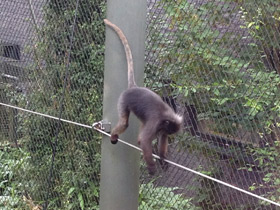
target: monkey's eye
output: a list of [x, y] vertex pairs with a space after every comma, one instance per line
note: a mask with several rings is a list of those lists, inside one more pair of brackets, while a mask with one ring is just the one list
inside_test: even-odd
[[170, 123], [167, 119], [165, 122], [166, 125], [169, 125]]

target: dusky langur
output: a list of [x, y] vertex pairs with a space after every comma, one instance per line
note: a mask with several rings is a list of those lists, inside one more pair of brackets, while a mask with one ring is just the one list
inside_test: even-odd
[[156, 170], [155, 163], [152, 156], [152, 141], [158, 137], [158, 149], [160, 158], [162, 159], [166, 158], [168, 143], [168, 135], [178, 132], [181, 128], [182, 122], [183, 120], [181, 116], [177, 114], [165, 103], [163, 101], [160, 96], [147, 88], [137, 86], [134, 78], [133, 59], [129, 44], [124, 34], [116, 25], [105, 19], [104, 22], [116, 32], [120, 39], [124, 47], [126, 55], [128, 70], [128, 89], [122, 92], [118, 101], [118, 107], [119, 119], [117, 125], [112, 129], [111, 136], [111, 143], [116, 145], [119, 135], [125, 131], [128, 126], [128, 121], [130, 112], [133, 112], [141, 122], [141, 126], [138, 138], [138, 142], [143, 152], [144, 161], [146, 161], [149, 174], [153, 175]]

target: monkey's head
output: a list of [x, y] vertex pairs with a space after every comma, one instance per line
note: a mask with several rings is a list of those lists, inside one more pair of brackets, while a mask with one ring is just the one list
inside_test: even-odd
[[176, 133], [181, 130], [182, 126], [182, 121], [183, 121], [182, 117], [176, 114], [173, 119], [168, 119], [162, 120], [162, 121], [159, 126], [159, 130], [163, 131], [169, 135]]

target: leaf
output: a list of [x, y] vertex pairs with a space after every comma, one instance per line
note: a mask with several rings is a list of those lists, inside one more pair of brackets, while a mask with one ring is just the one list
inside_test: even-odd
[[277, 178], [274, 182], [275, 185], [280, 185], [280, 178]]
[[197, 90], [193, 87], [192, 89], [191, 87], [192, 92], [196, 93]]
[[251, 186], [248, 188], [252, 191], [254, 191], [256, 188], [256, 186]]
[[266, 182], [272, 181], [271, 180], [271, 179], [267, 177], [262, 179]]
[[221, 105], [228, 101], [230, 99], [227, 98], [223, 98], [220, 102], [219, 104]]
[[249, 28], [255, 24], [255, 22], [252, 22], [248, 24], [248, 28]]
[[82, 195], [79, 191], [78, 196], [78, 197], [81, 209], [84, 210], [84, 200]]
[[218, 96], [219, 94], [220, 96], [220, 91], [217, 89], [215, 89], [214, 92], [214, 94]]
[[188, 89], [186, 89], [184, 95], [186, 97], [187, 97], [189, 93]]
[[70, 188], [67, 194], [70, 195], [72, 194], [75, 189], [73, 186], [72, 188]]

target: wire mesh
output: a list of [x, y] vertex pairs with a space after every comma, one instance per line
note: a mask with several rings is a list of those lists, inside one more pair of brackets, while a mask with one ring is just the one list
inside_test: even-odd
[[[174, 109], [183, 114], [185, 120], [183, 132], [179, 135], [170, 139], [169, 150], [169, 159], [179, 164], [211, 176], [240, 188], [268, 198], [279, 203], [279, 142], [279, 108], [279, 11], [279, 4], [274, 1], [230, 1], [222, 0], [216, 1], [198, 0], [182, 1], [155, 0], [148, 3], [148, 16], [145, 84], [163, 97]], [[140, 209], [277, 209], [276, 205], [265, 203], [253, 197], [181, 169], [171, 166], [164, 172], [159, 169], [158, 178], [148, 179], [144, 171], [142, 177], [142, 183], [148, 184], [148, 189], [142, 191], [143, 200], [146, 204]]]
[[[74, 0], [64, 1], [52, 0], [48, 1], [42, 0], [38, 1], [24, 0], [22, 1], [1, 1], [0, 5], [1, 23], [0, 37], [1, 45], [1, 102], [13, 105], [38, 112], [86, 124], [90, 124], [102, 118], [102, 104], [105, 28], [103, 24], [106, 2], [98, 0], [90, 1], [80, 1]], [[99, 198], [100, 160], [100, 144], [101, 136], [93, 130], [24, 112], [19, 112], [13, 109], [1, 107], [1, 124], [0, 205], [0, 209], [98, 209]]]
[[[173, 1], [167, 0], [148, 0], [147, 23], [145, 85], [161, 95], [168, 104], [184, 116], [184, 131], [170, 138], [168, 158], [177, 163], [235, 186], [280, 203], [280, 184], [279, 99], [280, 67], [279, 38], [280, 6], [278, 2], [271, 0], [251, 0], [247, 1], [219, 0], [210, 1], [204, 0]], [[0, 1], [0, 102], [89, 125], [102, 118], [103, 77], [105, 28], [103, 21], [105, 17], [106, 1], [98, 0], [36, 0]], [[99, 209], [100, 135], [92, 130], [76, 125], [0, 106], [0, 209]], [[277, 209], [276, 205], [268, 203], [172, 165], [163, 171], [158, 164], [158, 173], [154, 177], [148, 176], [144, 161], [141, 165], [141, 179], [139, 195], [139, 209]]]

